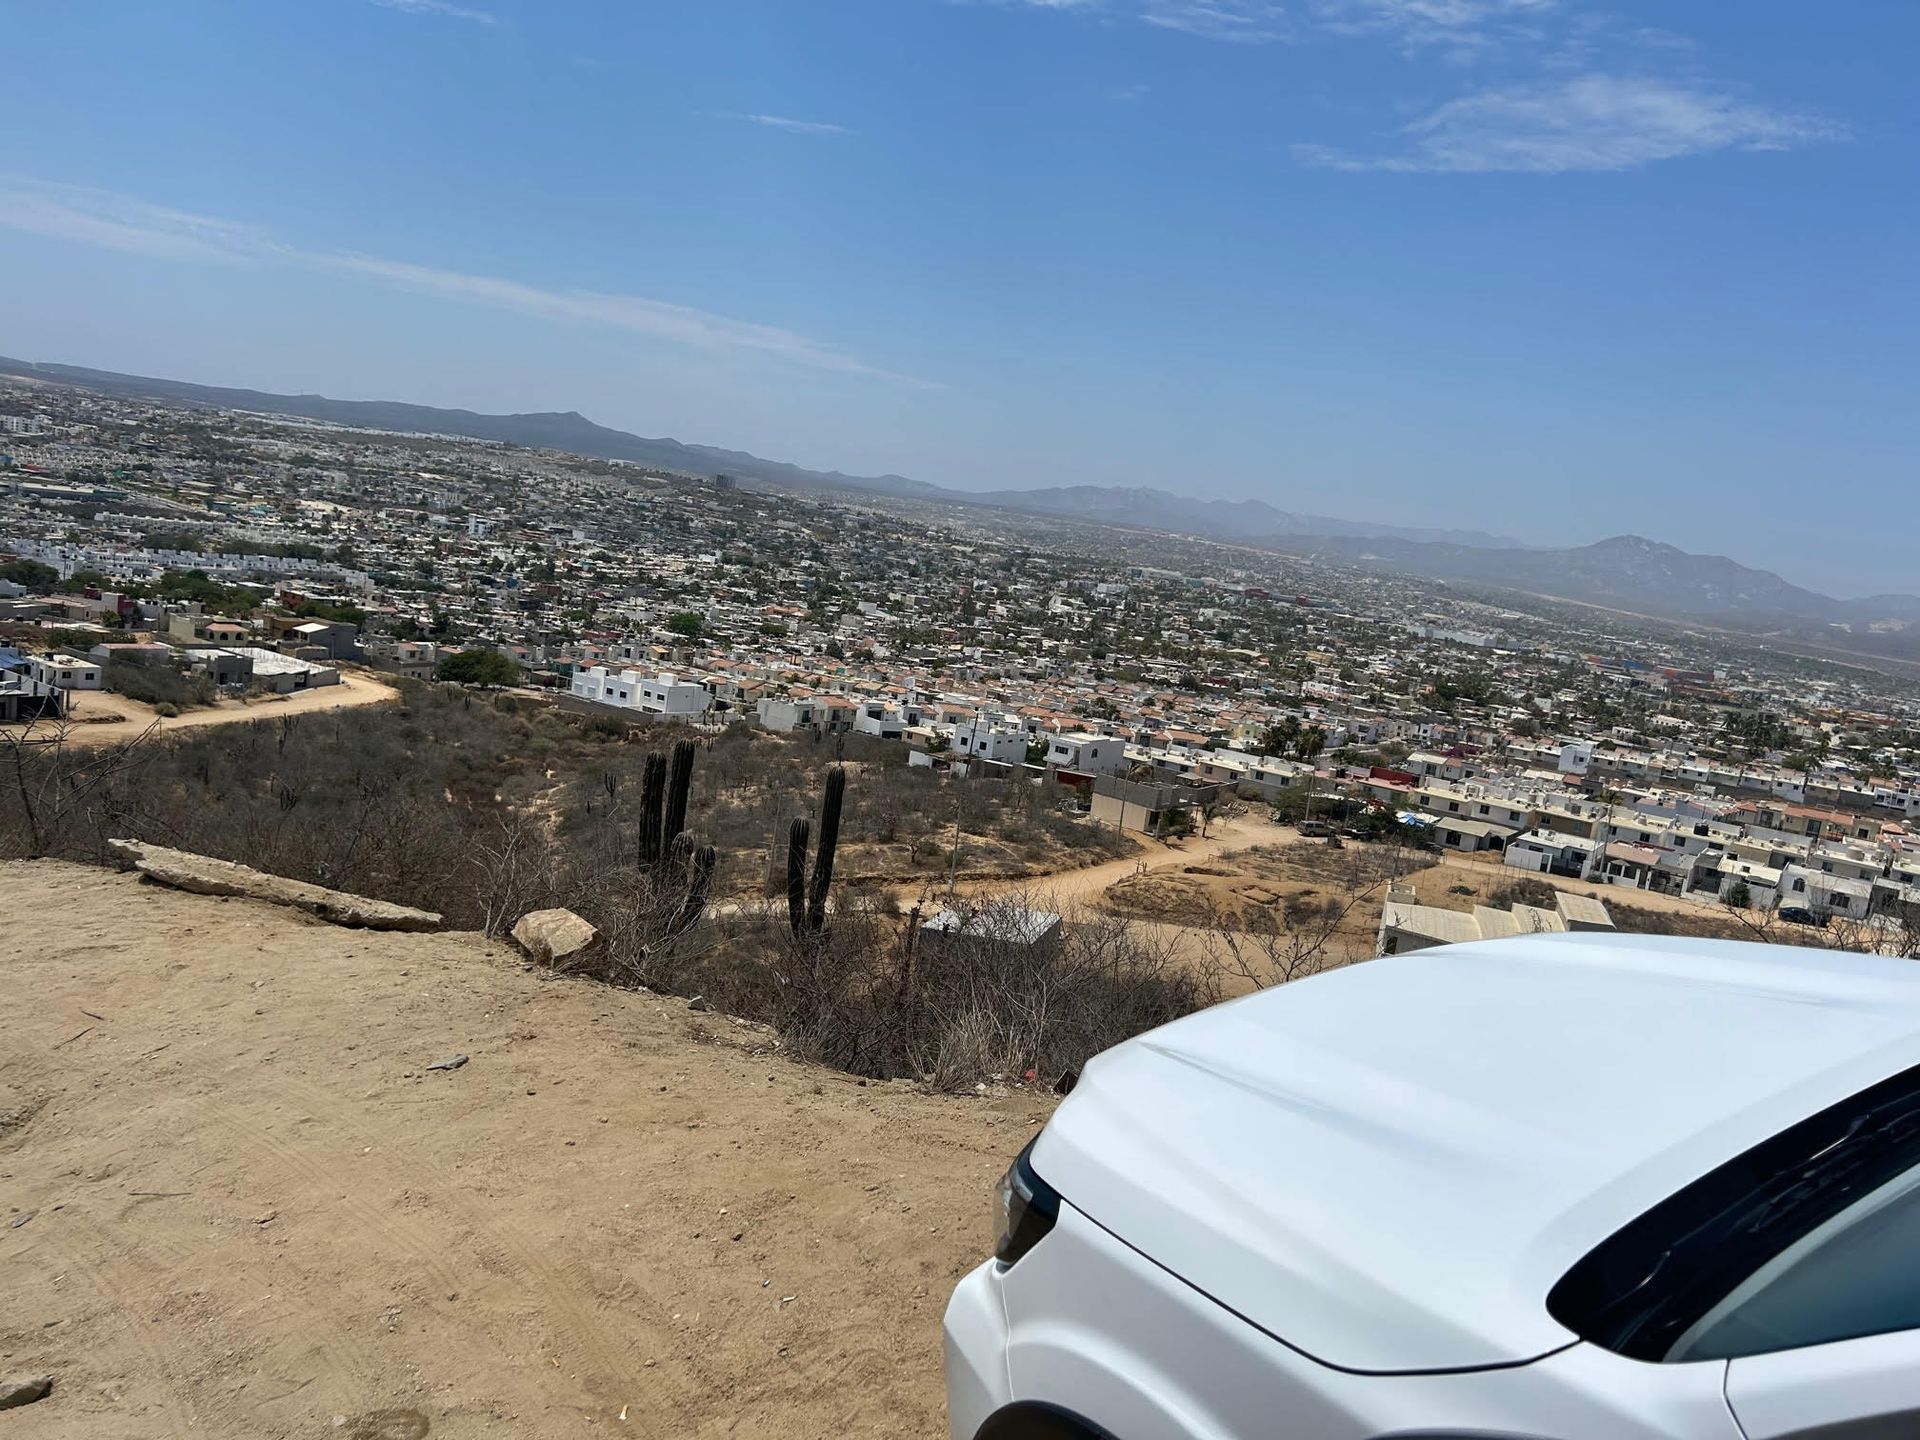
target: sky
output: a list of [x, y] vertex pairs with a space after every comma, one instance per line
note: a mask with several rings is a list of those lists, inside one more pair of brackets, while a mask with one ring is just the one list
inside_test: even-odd
[[1139, 484], [1354, 519], [1493, 530], [1535, 543], [1583, 543], [1627, 531], [1742, 560], [1838, 595], [1920, 590], [1912, 540], [1920, 522], [1920, 125], [1920, 5], [1911, 0], [343, 0], [0, 0], [0, 353], [209, 383], [504, 411], [578, 410], [605, 424], [855, 473], [897, 473], [964, 488]]

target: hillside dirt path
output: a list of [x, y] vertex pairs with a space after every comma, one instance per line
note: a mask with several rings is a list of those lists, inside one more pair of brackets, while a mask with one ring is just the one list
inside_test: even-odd
[[[67, 745], [94, 747], [122, 744], [135, 739], [152, 727], [155, 733], [168, 735], [237, 723], [247, 723], [395, 701], [399, 692], [367, 674], [342, 670], [340, 683], [249, 702], [225, 701], [211, 707], [187, 710], [174, 717], [158, 717], [151, 706], [105, 690], [76, 692], [74, 720], [66, 729]], [[95, 718], [109, 715], [120, 717], [112, 722]]]
[[[963, 874], [955, 887], [957, 894], [979, 897], [1001, 894], [1033, 893], [1037, 900], [1067, 908], [1094, 905], [1112, 883], [1138, 874], [1208, 863], [1223, 854], [1256, 845], [1280, 843], [1294, 837], [1295, 831], [1245, 815], [1213, 822], [1206, 837], [1194, 835], [1172, 844], [1129, 832], [1129, 837], [1142, 847], [1135, 853], [1094, 865], [1016, 880], [968, 880]], [[910, 905], [920, 892], [917, 887], [910, 893], [903, 889], [898, 894]], [[945, 893], [944, 885], [929, 886], [934, 900]]]
[[[510, 951], [471, 934], [405, 936], [343, 930], [256, 902], [187, 896], [106, 871], [40, 861], [0, 865], [0, 981], [10, 1002], [0, 1053], [0, 1374], [51, 1373], [53, 1396], [5, 1417], [8, 1440], [446, 1436], [932, 1437], [944, 1434], [938, 1322], [952, 1282], [989, 1251], [992, 1182], [1049, 1109], [1029, 1094], [951, 1100], [852, 1079], [779, 1056], [764, 1033], [668, 999], [534, 974]], [[470, 1062], [450, 1072], [423, 1068], [462, 1053]]]

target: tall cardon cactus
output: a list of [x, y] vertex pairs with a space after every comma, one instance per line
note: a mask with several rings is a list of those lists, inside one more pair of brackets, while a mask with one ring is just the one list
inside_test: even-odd
[[706, 908], [716, 863], [714, 846], [697, 844], [685, 830], [692, 775], [698, 747], [692, 740], [677, 741], [670, 756], [654, 751], [645, 758], [637, 846], [639, 866], [653, 875], [656, 885], [663, 887], [676, 880], [685, 887], [668, 923], [668, 935], [677, 935], [695, 924]]
[[787, 891], [790, 928], [797, 939], [818, 934], [824, 929], [828, 899], [832, 881], [846, 781], [845, 770], [836, 765], [828, 770], [821, 804], [818, 839], [810, 879], [806, 862], [812, 829], [805, 818], [796, 818], [789, 829]]

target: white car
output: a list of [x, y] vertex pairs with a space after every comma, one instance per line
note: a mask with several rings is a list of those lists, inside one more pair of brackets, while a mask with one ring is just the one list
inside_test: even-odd
[[1781, 946], [1574, 934], [1456, 946], [1354, 966], [1199, 1013], [1103, 1053], [1007, 1176], [998, 1255], [959, 1283], [944, 1320], [950, 1421], [954, 1440], [1722, 1440], [1911, 1440], [1920, 1434], [1920, 964]]

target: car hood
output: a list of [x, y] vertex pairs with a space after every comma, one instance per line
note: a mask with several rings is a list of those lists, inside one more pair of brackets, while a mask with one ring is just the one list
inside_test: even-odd
[[1523, 1363], [1574, 1341], [1544, 1306], [1551, 1285], [1592, 1247], [1660, 1199], [1792, 1122], [1920, 1060], [1920, 970], [1907, 963], [1774, 947], [1603, 936], [1520, 937], [1381, 960], [1278, 988], [1176, 1022], [1096, 1057], [1034, 1147], [1036, 1171], [1093, 1222], [1280, 1340], [1331, 1366], [1378, 1373], [1467, 1369]]

